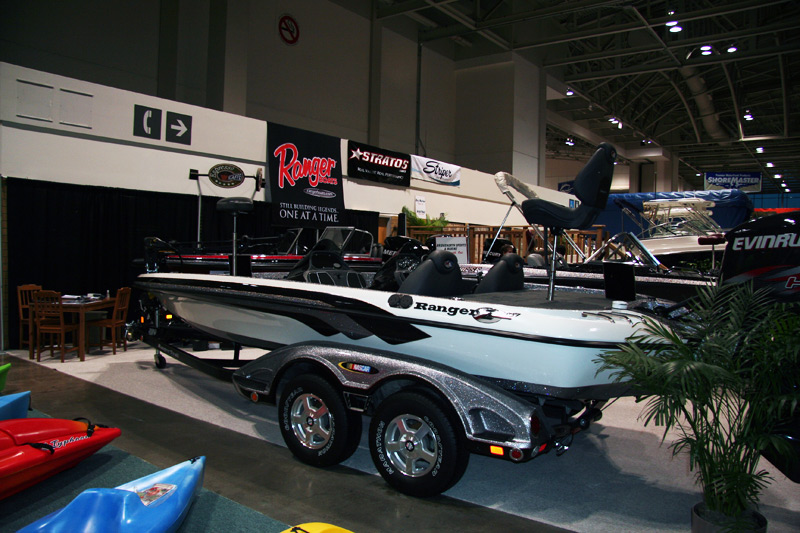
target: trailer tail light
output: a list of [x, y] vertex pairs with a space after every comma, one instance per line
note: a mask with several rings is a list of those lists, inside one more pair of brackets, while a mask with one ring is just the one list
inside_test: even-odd
[[491, 445], [489, 449], [489, 450], [492, 455], [502, 456], [504, 455], [504, 451], [503, 447], [499, 446]]
[[165, 317], [167, 320], [171, 320], [173, 319], [173, 315], [168, 313], [168, 314], [165, 315]]
[[524, 456], [523, 452], [519, 449], [513, 448], [515, 449], [511, 449], [509, 453], [509, 457], [514, 461], [518, 461], [522, 460]]
[[538, 453], [543, 453], [547, 450], [548, 444], [549, 443], [544, 443], [538, 447]]

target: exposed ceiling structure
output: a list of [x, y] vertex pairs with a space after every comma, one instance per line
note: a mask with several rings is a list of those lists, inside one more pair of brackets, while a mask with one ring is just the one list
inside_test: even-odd
[[[703, 188], [703, 172], [761, 172], [764, 177], [762, 193], [800, 192], [800, 3], [796, 0], [676, 0], [671, 2], [659, 0], [378, 0], [376, 16], [379, 21], [413, 20], [420, 43], [431, 46], [448, 42], [455, 60], [513, 51], [543, 67], [556, 82], [557, 96], [548, 98], [548, 109], [564, 119], [548, 126], [548, 152], [551, 156], [570, 157], [566, 136], [575, 136], [564, 123], [588, 130], [617, 145], [621, 151], [635, 153], [637, 147], [646, 147], [679, 158], [679, 175], [693, 188]], [[585, 149], [585, 141], [573, 149]], [[573, 95], [560, 94], [571, 88]]]

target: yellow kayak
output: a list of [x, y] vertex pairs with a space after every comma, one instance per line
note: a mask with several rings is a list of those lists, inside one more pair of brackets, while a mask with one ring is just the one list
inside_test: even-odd
[[306, 523], [294, 526], [281, 532], [282, 533], [354, 533], [351, 531], [331, 524], [314, 522], [312, 523]]

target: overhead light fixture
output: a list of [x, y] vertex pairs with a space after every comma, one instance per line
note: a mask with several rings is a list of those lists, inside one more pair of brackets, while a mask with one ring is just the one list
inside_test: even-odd
[[767, 162], [766, 165], [766, 167], [771, 168], [775, 167], [773, 166], [775, 165], [771, 162]]
[[780, 174], [775, 174], [774, 177], [776, 179], [781, 179], [782, 177], [782, 175]]
[[574, 141], [571, 137], [567, 137], [565, 143], [566, 145], [570, 146], [574, 146]]
[[754, 118], [749, 109], [747, 110], [746, 110], [744, 116], [743, 114], [743, 118], [747, 121], [752, 121]]
[[679, 23], [675, 22], [666, 23], [669, 28], [670, 33], [677, 33], [682, 31], [682, 27], [677, 24]]
[[738, 49], [738, 47], [736, 45], [732, 44], [727, 48], [727, 53], [733, 53], [737, 51]]
[[786, 190], [785, 188], [785, 192], [787, 193], [790, 193], [791, 191], [791, 190], [787, 188]]
[[710, 51], [712, 50], [712, 46], [710, 45], [704, 45], [700, 47], [700, 50], [705, 51]]
[[757, 153], [764, 153], [764, 148], [762, 147], [757, 147], [756, 150]]
[[565, 93], [567, 95], [565, 96], [570, 96], [574, 95], [574, 91], [570, 88], [568, 88]]

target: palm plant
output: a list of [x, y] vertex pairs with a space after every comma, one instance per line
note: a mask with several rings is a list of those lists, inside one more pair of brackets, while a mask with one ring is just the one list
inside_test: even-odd
[[647, 401], [643, 412], [644, 424], [654, 423], [664, 427], [663, 442], [671, 430], [677, 429], [677, 438], [671, 445], [673, 455], [688, 451], [690, 466], [702, 488], [707, 519], [733, 527], [757, 504], [761, 492], [771, 479], [767, 471], [759, 467], [760, 454], [772, 446], [781, 454], [792, 453], [787, 444], [773, 432], [798, 409], [800, 376], [800, 315], [773, 301], [767, 292], [754, 290], [749, 283], [735, 286], [712, 287], [699, 291], [689, 314], [680, 322], [668, 325], [655, 319], [646, 319], [640, 332], [618, 349], [602, 355], [600, 371], [611, 370], [618, 381], [630, 381], [638, 392], [637, 401]]
[[447, 226], [450, 222], [446, 220], [444, 212], [440, 216], [440, 217], [433, 219], [426, 215], [424, 219], [417, 216], [415, 212], [407, 207], [403, 206], [402, 211], [406, 218], [408, 226], [429, 227], [436, 230], [440, 230]]

